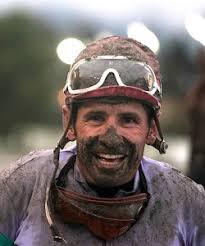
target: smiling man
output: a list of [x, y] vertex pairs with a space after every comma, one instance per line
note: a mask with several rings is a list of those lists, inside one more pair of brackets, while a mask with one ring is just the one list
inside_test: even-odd
[[[114, 36], [97, 41], [89, 45], [80, 54], [70, 69], [64, 89], [65, 101], [63, 112], [64, 133], [52, 155], [51, 151], [42, 151], [31, 154], [23, 158], [9, 170], [3, 171], [1, 175], [0, 198], [0, 230], [3, 241], [7, 237], [17, 245], [42, 245], [115, 245], [168, 246], [187, 245], [200, 246], [205, 245], [205, 192], [202, 186], [198, 185], [167, 164], [155, 161], [144, 156], [144, 148], [146, 144], [151, 145], [157, 149], [161, 154], [166, 152], [167, 146], [163, 138], [158, 119], [160, 113], [162, 93], [159, 64], [154, 54], [145, 46], [135, 40]], [[76, 140], [72, 147], [61, 151], [67, 143]]]
[[113, 100], [113, 102], [106, 102], [106, 99], [102, 100], [99, 99], [99, 102], [93, 102], [87, 103], [79, 109], [75, 127], [77, 142], [77, 164], [82, 174], [88, 183], [104, 188], [116, 187], [125, 184], [133, 179], [142, 157], [145, 143], [149, 134], [149, 127], [147, 114], [142, 105], [136, 102], [129, 102], [129, 100], [123, 102], [118, 99]]

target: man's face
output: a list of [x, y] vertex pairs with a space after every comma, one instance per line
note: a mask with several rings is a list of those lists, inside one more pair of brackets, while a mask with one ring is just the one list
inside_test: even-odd
[[88, 183], [101, 187], [115, 187], [129, 182], [134, 176], [139, 166], [144, 150], [145, 145], [149, 131], [148, 117], [144, 108], [141, 104], [134, 102], [122, 103], [114, 104], [98, 102], [89, 102], [80, 107], [77, 114], [77, 118], [75, 126], [75, 132], [77, 144], [77, 163], [81, 172]]

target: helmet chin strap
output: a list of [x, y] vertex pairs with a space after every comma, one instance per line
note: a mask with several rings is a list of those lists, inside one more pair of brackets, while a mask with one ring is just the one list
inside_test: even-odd
[[69, 140], [67, 137], [67, 133], [70, 126], [70, 125], [69, 121], [63, 135], [55, 148], [53, 152], [53, 162], [55, 166], [49, 185], [47, 188], [46, 193], [46, 198], [45, 207], [46, 217], [52, 233], [53, 239], [54, 241], [62, 243], [65, 245], [69, 245], [68, 243], [61, 234], [56, 226], [53, 221], [53, 215], [51, 210], [51, 206], [49, 206], [49, 202], [51, 195], [51, 188], [54, 182], [55, 178], [59, 165], [59, 160], [60, 150], [64, 148], [65, 146], [69, 141]]
[[168, 145], [165, 141], [161, 130], [158, 118], [156, 112], [154, 114], [154, 120], [159, 134], [160, 140], [157, 136], [155, 140], [155, 142], [151, 145], [158, 150], [160, 154], [165, 154], [167, 149], [168, 149]]

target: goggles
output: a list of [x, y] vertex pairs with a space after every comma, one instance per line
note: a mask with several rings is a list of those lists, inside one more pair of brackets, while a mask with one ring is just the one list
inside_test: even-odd
[[[147, 92], [151, 95], [154, 95], [157, 91], [159, 96], [161, 93], [161, 89], [158, 83], [155, 75], [151, 67], [147, 64], [143, 62], [135, 61], [123, 56], [98, 56], [96, 57], [87, 59], [83, 59], [76, 63], [71, 69], [68, 75], [65, 87], [64, 88], [64, 92], [67, 91], [73, 95], [80, 94], [95, 90], [101, 87], [107, 87], [105, 86], [115, 85], [127, 87], [137, 88]], [[113, 84], [113, 80], [106, 81], [107, 77], [111, 74], [115, 79], [115, 84]]]

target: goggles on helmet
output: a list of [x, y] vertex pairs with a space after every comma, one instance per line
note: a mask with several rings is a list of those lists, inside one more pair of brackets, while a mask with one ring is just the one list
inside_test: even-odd
[[[64, 91], [68, 91], [72, 95], [82, 94], [88, 92], [95, 90], [102, 87], [110, 86], [110, 82], [106, 86], [106, 80], [109, 74], [113, 74], [116, 82], [115, 85], [126, 87], [130, 87], [144, 91], [153, 96], [156, 92], [160, 97], [161, 93], [161, 89], [158, 83], [155, 75], [151, 67], [147, 64], [143, 62], [135, 61], [123, 56], [98, 56], [91, 58], [87, 59], [83, 59], [76, 63], [71, 69], [68, 75]], [[111, 84], [112, 86], [115, 84]]]

